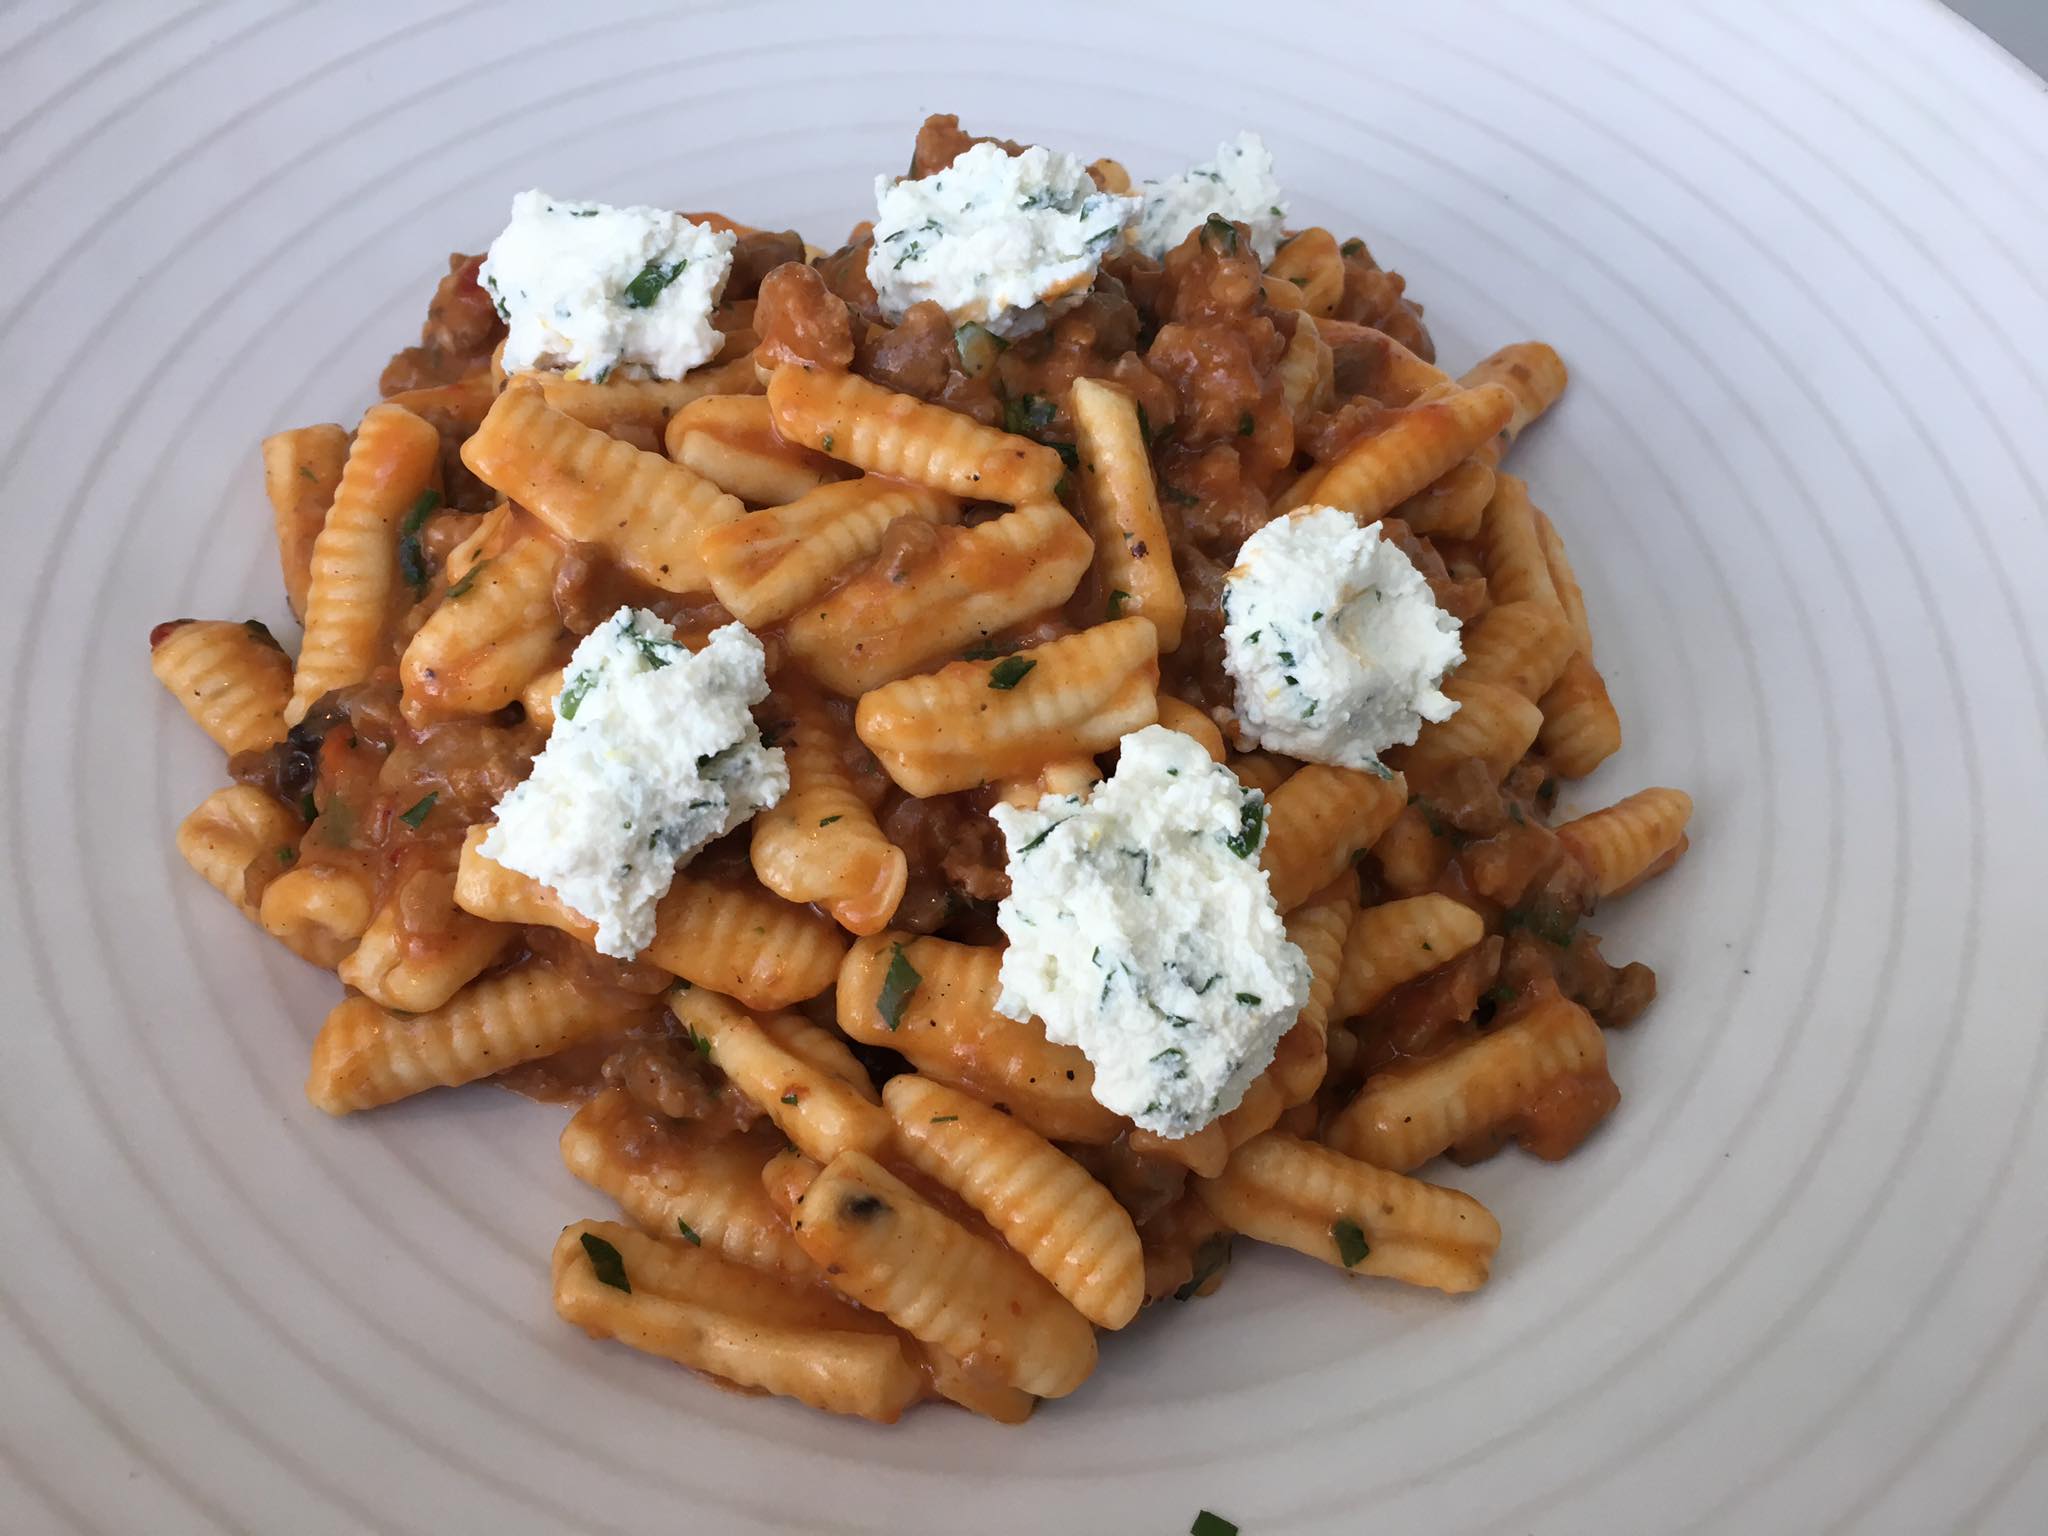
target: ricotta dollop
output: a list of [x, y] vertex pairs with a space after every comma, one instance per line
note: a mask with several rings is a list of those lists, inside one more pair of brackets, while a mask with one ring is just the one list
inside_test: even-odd
[[1426, 579], [1401, 549], [1339, 508], [1311, 505], [1267, 524], [1246, 540], [1224, 584], [1226, 669], [1234, 682], [1239, 742], [1305, 760], [1385, 773], [1378, 755], [1390, 746], [1414, 742], [1422, 722], [1447, 720], [1459, 706], [1439, 689], [1443, 677], [1463, 659], [1458, 620], [1438, 607]]
[[994, 144], [976, 144], [940, 172], [918, 179], [876, 178], [877, 212], [867, 270], [883, 314], [894, 323], [918, 301], [936, 301], [957, 325], [973, 322], [1006, 339], [1036, 330], [1086, 295], [1104, 255], [1114, 248], [1139, 206], [1138, 198], [1101, 192], [1076, 158], [1035, 145], [1014, 157]]
[[653, 939], [655, 906], [681, 867], [706, 845], [780, 800], [789, 782], [783, 751], [764, 745], [749, 708], [766, 697], [765, 653], [758, 639], [737, 622], [713, 631], [704, 649], [692, 654], [658, 615], [626, 606], [581, 641], [565, 669], [553, 730], [529, 777], [503, 798], [480, 850], [487, 856], [552, 888], [570, 907], [597, 925], [596, 949], [615, 958], [632, 958]]
[[735, 235], [689, 221], [674, 211], [557, 200], [536, 189], [515, 196], [508, 225], [492, 244], [478, 276], [509, 328], [502, 363], [508, 372], [545, 368], [571, 369], [580, 377], [601, 379], [617, 366], [632, 365], [658, 378], [673, 379], [710, 360], [723, 343], [710, 318], [729, 274]]
[[1235, 1107], [1309, 997], [1309, 967], [1287, 936], [1258, 857], [1265, 835], [1265, 801], [1184, 734], [1153, 725], [1123, 737], [1116, 773], [1087, 797], [1049, 796], [1033, 810], [996, 805], [991, 812], [1006, 838], [1011, 891], [997, 912], [1007, 942], [997, 1010], [1017, 1020], [1037, 1016], [1051, 1041], [1078, 1046], [1093, 1064], [1095, 1099], [1143, 1127], [1168, 1136], [1188, 1135]]
[[1141, 184], [1143, 203], [1133, 244], [1156, 261], [1213, 215], [1246, 224], [1261, 262], [1270, 262], [1279, 246], [1287, 204], [1274, 175], [1272, 158], [1258, 135], [1246, 132], [1219, 146], [1215, 158], [1177, 175]]

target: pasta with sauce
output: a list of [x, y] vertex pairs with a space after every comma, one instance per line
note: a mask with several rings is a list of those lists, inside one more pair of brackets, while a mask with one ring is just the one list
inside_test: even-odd
[[[1571, 1153], [1619, 1103], [1605, 1043], [1655, 996], [1647, 967], [1609, 964], [1585, 920], [1684, 855], [1692, 800], [1655, 788], [1561, 821], [1559, 794], [1622, 745], [1563, 535], [1504, 458], [1566, 391], [1565, 363], [1541, 342], [1512, 343], [1454, 376], [1439, 367], [1421, 309], [1359, 239], [1282, 223], [1282, 207], [1193, 210], [1156, 260], [1139, 247], [1175, 218], [1121, 168], [972, 136], [934, 116], [878, 220], [829, 253], [719, 216], [521, 200], [514, 213], [629, 223], [657, 252], [534, 354], [496, 277], [508, 256], [457, 255], [361, 422], [276, 431], [262, 448], [288, 607], [305, 621], [296, 656], [258, 622], [171, 620], [151, 632], [152, 671], [227, 757], [229, 779], [177, 829], [178, 851], [245, 916], [348, 988], [314, 1038], [307, 1098], [336, 1116], [486, 1079], [574, 1110], [560, 1143], [566, 1170], [619, 1208], [565, 1230], [546, 1261], [562, 1319], [731, 1384], [882, 1422], [939, 1399], [1008, 1424], [1085, 1385], [1102, 1331], [1218, 1285], [1238, 1234], [1350, 1273], [1456, 1293], [1483, 1285], [1502, 1227], [1476, 1199], [1439, 1185], [1433, 1159]], [[1245, 798], [1232, 846], [1304, 988], [1205, 1122], [1170, 1133], [1105, 1099], [1108, 1066], [1013, 998], [1004, 919], [1023, 860], [994, 816], [1089, 805], [1147, 731]], [[491, 837], [506, 798], [611, 720], [588, 656], [606, 628], [638, 678], [744, 636], [767, 678], [741, 739], [787, 773], [695, 840], [658, 821], [644, 943], [599, 950], [603, 926]], [[1335, 508], [1417, 574], [1419, 599], [1460, 637], [1439, 710], [1366, 759], [1289, 755], [1253, 738], [1225, 609], [1250, 538], [1297, 508]], [[887, 215], [948, 171], [1017, 187], [1050, 253], [1019, 296], [946, 310], [948, 247]], [[699, 794], [721, 787], [718, 748], [675, 770]], [[659, 241], [725, 261], [721, 274], [690, 273]]]

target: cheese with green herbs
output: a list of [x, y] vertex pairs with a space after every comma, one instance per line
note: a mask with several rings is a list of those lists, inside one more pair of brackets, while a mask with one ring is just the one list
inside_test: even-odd
[[1086, 797], [1048, 796], [1033, 810], [996, 805], [991, 812], [1006, 838], [1011, 891], [997, 912], [1006, 940], [997, 1010], [1012, 1018], [1039, 1018], [1050, 1040], [1080, 1048], [1094, 1067], [1094, 1095], [1101, 1104], [1164, 1136], [1189, 1135], [1236, 1106], [1309, 996], [1309, 968], [1302, 953], [1287, 937], [1258, 856], [1265, 837], [1265, 802], [1186, 735], [1154, 725], [1123, 737], [1116, 773]]
[[1142, 183], [1143, 206], [1133, 245], [1156, 261], [1213, 216], [1246, 224], [1261, 262], [1271, 262], [1279, 244], [1287, 206], [1275, 177], [1271, 157], [1258, 134], [1245, 133], [1218, 146], [1216, 158], [1173, 177]]
[[1383, 772], [1379, 754], [1390, 746], [1415, 742], [1422, 722], [1447, 720], [1459, 706], [1439, 689], [1444, 676], [1463, 660], [1458, 620], [1437, 606], [1427, 580], [1402, 550], [1340, 509], [1311, 505], [1267, 524], [1246, 540], [1224, 584], [1225, 665], [1234, 683], [1239, 743], [1308, 761]]
[[749, 708], [766, 697], [765, 653], [758, 639], [737, 622], [719, 628], [695, 654], [674, 640], [673, 628], [650, 611], [624, 607], [580, 642], [566, 667], [552, 732], [529, 777], [505, 796], [480, 850], [487, 856], [552, 888], [570, 907], [597, 925], [596, 948], [615, 958], [633, 958], [653, 937], [655, 907], [678, 871], [703, 847], [779, 801], [790, 783], [783, 751], [764, 745]]
[[478, 277], [509, 329], [502, 361], [509, 372], [540, 368], [571, 369], [578, 377], [602, 380], [615, 367], [632, 366], [658, 378], [673, 379], [711, 360], [724, 341], [710, 320], [729, 273], [736, 236], [688, 220], [669, 210], [556, 200], [536, 189], [515, 196], [508, 226], [493, 242]]
[[1013, 157], [994, 144], [976, 144], [932, 176], [916, 179], [876, 178], [877, 212], [867, 270], [883, 314], [894, 323], [918, 301], [936, 301], [958, 326], [973, 323], [1004, 339], [1031, 333], [1086, 295], [1104, 255], [1116, 247], [1139, 206], [1138, 198], [1101, 192], [1075, 157], [1034, 146]]

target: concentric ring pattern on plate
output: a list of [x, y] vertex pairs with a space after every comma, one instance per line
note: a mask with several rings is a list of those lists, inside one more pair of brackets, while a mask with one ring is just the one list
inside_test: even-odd
[[[715, 1531], [1179, 1530], [1204, 1505], [1263, 1535], [1375, 1523], [1450, 1531], [2035, 1529], [2048, 1500], [2048, 1080], [2033, 874], [2048, 856], [2048, 456], [2047, 107], [2039, 83], [1931, 3], [1640, 6], [1531, 0], [1367, 8], [1308, 2], [1285, 10], [1039, 4], [1024, 29], [937, 6], [122, 5], [0, 14], [1, 681], [0, 934], [9, 979], [0, 1048], [0, 1500], [9, 1530], [630, 1531], [685, 1518]], [[1267, 135], [1302, 219], [1362, 231], [1426, 303], [1447, 361], [1539, 334], [1575, 368], [1569, 400], [1520, 450], [1537, 493], [1573, 543], [1629, 741], [1581, 802], [1661, 781], [1691, 787], [1701, 808], [1686, 865], [1607, 920], [1610, 952], [1656, 965], [1665, 996], [1612, 1050], [1625, 1104], [1594, 1143], [1556, 1169], [1512, 1155], [1462, 1174], [1508, 1230], [1493, 1287], [1461, 1304], [1349, 1285], [1284, 1254], [1245, 1259], [1218, 1297], [1149, 1318], [1109, 1344], [1096, 1381], [1017, 1432], [930, 1412], [887, 1432], [724, 1393], [561, 1328], [545, 1302], [545, 1251], [558, 1224], [593, 1209], [556, 1163], [558, 1113], [479, 1091], [335, 1125], [303, 1103], [304, 1050], [334, 986], [273, 949], [183, 871], [168, 836], [219, 767], [143, 666], [147, 625], [180, 614], [283, 617], [253, 454], [263, 432], [360, 411], [382, 358], [412, 331], [442, 252], [477, 248], [520, 186], [699, 207], [835, 237], [927, 110], [1161, 172], [1242, 125]]]

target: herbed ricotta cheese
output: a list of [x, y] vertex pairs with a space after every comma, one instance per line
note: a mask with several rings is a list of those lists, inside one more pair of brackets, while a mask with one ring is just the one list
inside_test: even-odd
[[1239, 742], [1300, 759], [1386, 773], [1378, 753], [1415, 740], [1422, 722], [1447, 720], [1459, 706], [1439, 689], [1444, 675], [1463, 660], [1458, 620], [1437, 606], [1427, 581], [1401, 549], [1338, 508], [1311, 505], [1265, 525], [1246, 540], [1224, 584], [1226, 668], [1235, 684]]
[[537, 368], [573, 369], [579, 377], [601, 379], [616, 366], [634, 365], [659, 378], [673, 379], [710, 360], [723, 342], [709, 318], [728, 278], [735, 235], [689, 221], [673, 211], [556, 200], [536, 189], [515, 196], [508, 225], [491, 245], [478, 277], [510, 328], [502, 361], [508, 372]]
[[1013, 157], [994, 144], [978, 144], [963, 152], [950, 167], [920, 179], [876, 178], [877, 213], [867, 270], [883, 314], [893, 322], [919, 301], [935, 301], [957, 325], [974, 322], [1005, 338], [1033, 332], [1086, 295], [1104, 255], [1115, 248], [1140, 199], [1098, 191], [1080, 160], [1036, 145]]
[[694, 654], [675, 641], [673, 628], [652, 612], [624, 607], [580, 642], [565, 670], [553, 730], [528, 779], [506, 794], [480, 849], [485, 855], [552, 888], [570, 907], [597, 924], [596, 948], [615, 958], [633, 958], [653, 938], [655, 906], [671, 885], [675, 872], [708, 843], [780, 800], [789, 782], [784, 753], [764, 745], [748, 707], [766, 697], [765, 654], [758, 639], [737, 622], [715, 630], [704, 649]]
[[1039, 1017], [1050, 1040], [1080, 1047], [1095, 1068], [1094, 1098], [1145, 1128], [1171, 1137], [1192, 1133], [1236, 1106], [1309, 996], [1309, 967], [1287, 936], [1258, 857], [1265, 835], [1265, 801], [1184, 734], [1152, 725], [1122, 738], [1117, 772], [1087, 797], [1050, 796], [1032, 810], [996, 805], [991, 812], [1006, 838], [1011, 892], [997, 910], [1007, 940], [997, 1010], [1012, 1018]]
[[1214, 214], [1247, 224], [1261, 262], [1270, 262], [1277, 250], [1286, 214], [1286, 202], [1274, 176], [1272, 158], [1258, 135], [1246, 132], [1219, 146], [1215, 159], [1178, 175], [1141, 184], [1143, 203], [1134, 245], [1156, 261]]

